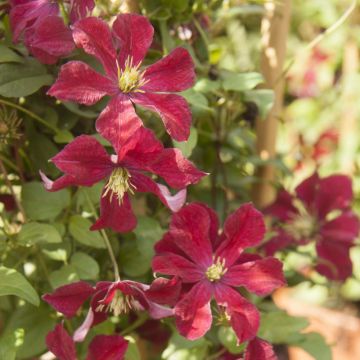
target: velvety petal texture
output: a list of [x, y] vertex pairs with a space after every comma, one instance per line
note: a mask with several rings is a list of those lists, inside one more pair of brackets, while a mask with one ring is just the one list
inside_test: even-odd
[[53, 331], [50, 331], [46, 337], [46, 344], [49, 350], [55, 355], [58, 360], [77, 360], [75, 345], [71, 337], [66, 331], [62, 325], [58, 324]]
[[244, 360], [277, 360], [278, 358], [275, 353], [270, 343], [269, 343], [264, 340], [257, 337], [254, 338], [254, 339], [250, 341], [246, 349], [245, 356]]
[[86, 360], [123, 360], [128, 347], [128, 342], [122, 336], [118, 335], [96, 335], [89, 345], [88, 352]]
[[261, 241], [264, 234], [264, 225], [262, 215], [250, 204], [246, 204], [229, 216], [225, 223], [223, 234], [218, 234], [218, 222], [215, 213], [205, 205], [200, 203], [192, 203], [184, 207], [173, 215], [169, 230], [155, 246], [156, 255], [153, 259], [152, 266], [154, 272], [165, 274], [180, 280], [183, 284], [179, 299], [174, 308], [176, 325], [180, 333], [187, 338], [193, 340], [202, 336], [211, 328], [212, 318], [210, 306], [211, 299], [215, 299], [220, 311], [230, 319], [230, 323], [235, 331], [240, 342], [250, 340], [256, 335], [259, 325], [259, 314], [255, 306], [240, 295], [234, 288], [242, 285], [249, 291], [258, 295], [267, 295], [277, 288], [285, 285], [281, 262], [271, 257], [262, 259], [259, 255], [243, 253], [245, 248], [256, 245]]

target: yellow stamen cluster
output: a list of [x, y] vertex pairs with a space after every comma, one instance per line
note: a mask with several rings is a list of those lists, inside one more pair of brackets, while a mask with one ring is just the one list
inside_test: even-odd
[[218, 326], [222, 326], [221, 325], [225, 326], [229, 325], [231, 319], [229, 314], [226, 311], [226, 309], [221, 307], [221, 308], [218, 309], [218, 313], [216, 317], [216, 322]]
[[125, 63], [125, 67], [122, 71], [118, 65], [118, 85], [121, 91], [125, 93], [134, 92], [134, 91], [141, 92], [140, 88], [145, 85], [146, 81], [143, 77], [143, 72], [139, 71], [140, 63], [134, 67], [132, 57], [128, 57]]
[[215, 263], [215, 258], [213, 264], [207, 269], [205, 274], [209, 281], [213, 282], [216, 281], [220, 280], [223, 275], [227, 272], [227, 269], [225, 267], [225, 259], [223, 259], [217, 258], [216, 262]]
[[131, 296], [125, 295], [119, 290], [115, 290], [115, 293], [111, 302], [109, 305], [101, 304], [99, 304], [95, 311], [97, 312], [101, 312], [105, 310], [107, 312], [111, 312], [115, 315], [113, 316], [118, 316], [122, 314], [127, 314], [131, 309], [136, 307], [134, 298]]
[[110, 176], [108, 181], [105, 187], [105, 191], [103, 197], [107, 196], [107, 194], [111, 191], [110, 200], [111, 202], [114, 194], [118, 197], [119, 203], [120, 205], [125, 194], [128, 190], [133, 195], [136, 188], [130, 181], [131, 176], [129, 172], [125, 169], [121, 167], [117, 167], [119, 168], [114, 169]]

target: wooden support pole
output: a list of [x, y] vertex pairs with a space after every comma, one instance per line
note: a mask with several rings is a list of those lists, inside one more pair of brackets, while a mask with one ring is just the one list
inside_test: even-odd
[[140, 11], [139, 5], [137, 0], [124, 0], [120, 8], [123, 13], [139, 13]]
[[[289, 29], [291, 13], [291, 0], [273, 0], [268, 2], [264, 5], [266, 11], [261, 25], [262, 39], [261, 70], [265, 80], [265, 87], [274, 90], [274, 104], [266, 119], [262, 119], [258, 118], [256, 122], [256, 129], [257, 141], [256, 145], [258, 155], [264, 160], [269, 160], [274, 158], [276, 153], [276, 140], [278, 119], [281, 113], [283, 104], [284, 80], [281, 76], [283, 70], [286, 53], [286, 48], [287, 36]], [[253, 201], [257, 207], [262, 208], [270, 203], [274, 200], [276, 193], [273, 184], [275, 177], [275, 168], [271, 164], [258, 167], [256, 174], [260, 181], [253, 186]]]

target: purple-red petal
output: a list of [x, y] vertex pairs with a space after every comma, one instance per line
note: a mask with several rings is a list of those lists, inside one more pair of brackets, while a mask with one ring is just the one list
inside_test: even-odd
[[252, 204], [248, 203], [242, 206], [228, 217], [224, 225], [224, 232], [223, 230], [224, 239], [216, 251], [216, 257], [225, 258], [227, 267], [231, 266], [238, 258], [245, 248], [257, 246], [261, 242], [265, 233], [265, 226], [263, 216], [258, 210], [256, 210]]
[[246, 349], [245, 356], [244, 360], [277, 360], [278, 358], [274, 352], [272, 345], [264, 340], [256, 337], [254, 339], [250, 341]]
[[260, 319], [259, 313], [256, 307], [251, 303], [240, 295], [237, 291], [226, 285], [219, 283], [215, 285], [215, 299], [218, 305], [225, 307], [227, 313], [230, 317], [230, 323], [237, 336], [239, 343], [249, 340], [256, 336], [259, 327]]
[[178, 92], [183, 91], [191, 87], [195, 80], [194, 64], [189, 52], [185, 49], [180, 47], [175, 49], [168, 55], [154, 64], [146, 68], [144, 75], [145, 84], [141, 89], [145, 91], [156, 92]]
[[122, 336], [118, 335], [96, 335], [93, 339], [89, 345], [88, 354], [85, 360], [123, 360], [128, 347], [128, 342]]
[[172, 279], [160, 278], [156, 278], [151, 284], [149, 289], [145, 291], [146, 297], [151, 301], [159, 304], [166, 305], [174, 306], [179, 298], [181, 289], [181, 280], [177, 277], [173, 277]]
[[95, 6], [95, 1], [93, 0], [71, 0], [70, 21], [72, 24], [79, 20], [89, 16]]
[[293, 203], [294, 198], [285, 189], [280, 190], [274, 203], [267, 207], [264, 211], [264, 215], [270, 215], [282, 221], [286, 221], [298, 213], [298, 212]]
[[82, 305], [88, 298], [94, 294], [94, 288], [87, 283], [83, 281], [79, 281], [71, 284], [62, 286], [56, 289], [53, 293], [46, 294], [41, 298], [52, 306], [55, 310], [63, 314], [67, 317], [73, 317]]
[[148, 19], [144, 16], [133, 14], [119, 14], [113, 24], [113, 33], [119, 42], [120, 48], [120, 52], [118, 58], [120, 69], [125, 69], [125, 64], [128, 58], [132, 58], [132, 65], [136, 66], [141, 63], [147, 52], [152, 42], [154, 30]]
[[173, 139], [179, 141], [185, 141], [188, 139], [190, 132], [190, 128], [192, 117], [190, 109], [188, 104], [184, 98], [178, 95], [174, 94], [143, 93], [142, 93], [138, 92], [139, 93], [132, 93], [131, 96], [132, 100], [137, 104], [145, 108], [158, 113], [164, 124], [166, 130]]
[[77, 360], [75, 345], [73, 340], [61, 324], [57, 324], [54, 330], [49, 332], [46, 337], [46, 344], [49, 350], [55, 355], [58, 360]]
[[269, 294], [277, 288], [284, 286], [286, 283], [282, 269], [282, 264], [279, 260], [269, 257], [259, 260], [251, 261], [230, 267], [221, 280], [225, 284], [236, 287], [243, 286], [249, 291], [261, 296]]
[[48, 91], [48, 95], [53, 96], [60, 100], [67, 101], [72, 101], [87, 105], [93, 105], [106, 95], [113, 95], [117, 90], [113, 82], [104, 76], [98, 73], [86, 64], [80, 61], [70, 61], [61, 67], [57, 80]]
[[212, 322], [212, 317], [210, 305], [210, 301], [212, 296], [212, 288], [207, 281], [196, 283], [190, 290], [177, 304], [174, 309], [175, 314], [176, 326], [180, 334], [190, 340], [194, 340], [204, 336], [206, 332], [210, 329]]
[[117, 76], [116, 53], [110, 29], [106, 22], [96, 17], [88, 17], [75, 23], [73, 27], [73, 37], [76, 45], [84, 50], [86, 53], [95, 57], [100, 61], [109, 77], [116, 81], [117, 81]]
[[110, 228], [115, 231], [120, 232], [128, 232], [132, 230], [136, 227], [137, 221], [135, 216], [132, 210], [128, 194], [125, 194], [123, 198], [120, 203], [116, 195], [112, 196], [109, 192], [105, 197], [103, 192], [100, 204], [100, 216], [98, 220], [92, 225], [91, 230], [99, 230], [105, 228]]

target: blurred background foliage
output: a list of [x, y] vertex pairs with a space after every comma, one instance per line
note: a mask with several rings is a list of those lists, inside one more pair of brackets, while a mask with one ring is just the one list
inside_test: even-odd
[[[194, 88], [183, 93], [192, 108], [193, 123], [189, 140], [184, 143], [172, 142], [153, 113], [137, 109], [146, 123], [166, 145], [177, 147], [201, 169], [210, 173], [201, 183], [188, 189], [188, 201], [204, 201], [216, 210], [222, 220], [242, 203], [251, 200], [251, 188], [259, 179], [256, 174], [257, 166], [270, 165], [276, 168], [275, 187], [293, 188], [317, 168], [322, 176], [342, 171], [352, 177], [356, 194], [355, 209], [360, 211], [359, 67], [360, 11], [358, 6], [349, 17], [314, 47], [308, 48], [308, 44], [338, 20], [350, 5], [350, 0], [293, 0], [285, 64], [281, 77], [285, 82], [284, 107], [278, 120], [277, 153], [275, 158], [265, 159], [257, 154], [255, 121], [264, 121], [275, 100], [273, 91], [264, 87], [260, 66], [261, 40], [260, 26], [265, 12], [264, 1], [208, 0], [140, 0], [135, 5], [143, 14], [149, 17], [155, 28], [155, 39], [146, 62], [151, 63], [178, 46], [183, 46], [191, 52], [196, 65], [197, 79]], [[93, 281], [112, 279], [112, 268], [102, 239], [103, 233], [88, 230], [97, 213], [102, 185], [50, 193], [44, 190], [38, 174], [39, 168], [52, 177], [59, 177], [59, 172], [48, 160], [77, 135], [95, 133], [94, 121], [104, 106], [104, 101], [89, 108], [70, 103], [61, 103], [45, 95], [47, 87], [54, 82], [60, 66], [44, 66], [31, 57], [23, 45], [11, 43], [7, 1], [2, 1], [0, 31], [0, 194], [0, 258], [0, 359], [30, 359], [45, 353], [44, 337], [54, 326], [58, 315], [41, 303], [39, 296], [61, 285], [81, 279]], [[206, 360], [239, 353], [244, 349], [237, 346], [234, 333], [229, 327], [215, 326], [204, 339], [189, 343], [174, 332], [171, 319], [157, 324], [142, 315], [131, 315], [112, 319], [92, 329], [93, 333], [109, 333], [120, 328], [132, 341], [127, 359]], [[282, 254], [292, 298], [309, 307], [327, 308], [353, 316], [358, 321], [360, 294], [360, 245], [352, 249], [354, 275], [343, 284], [329, 283], [326, 279], [311, 271], [311, 259], [301, 250]], [[108, 232], [124, 277], [146, 282], [153, 279], [150, 267], [154, 244], [166, 230], [170, 214], [153, 196], [136, 195], [134, 209], [140, 220], [136, 230], [128, 235]], [[295, 318], [279, 308], [282, 301], [275, 298], [276, 306], [271, 299], [252, 298], [263, 313], [260, 336], [276, 345], [281, 359], [289, 356], [285, 345], [302, 347], [317, 360], [331, 359], [331, 352], [322, 336], [308, 328], [310, 314], [299, 312]], [[98, 0], [95, 14], [110, 21], [121, 11], [122, 1]], [[96, 68], [100, 66], [78, 50], [70, 59], [83, 59]], [[80, 324], [76, 318], [66, 325], [73, 329]], [[282, 0], [275, 3], [281, 13]]]

